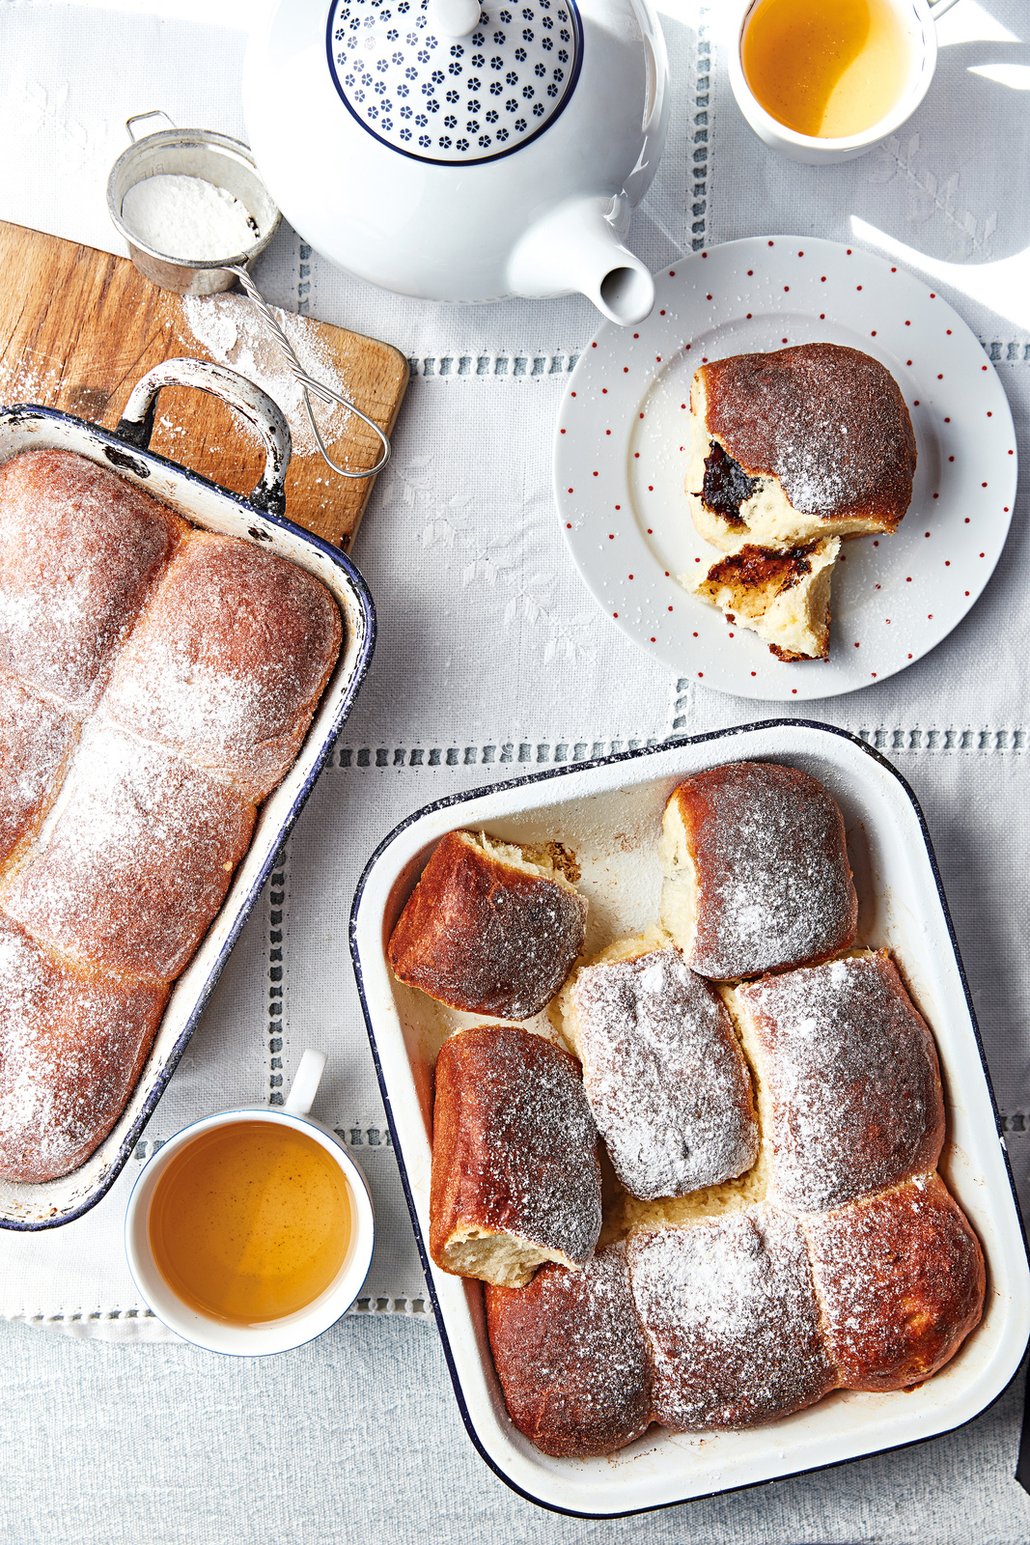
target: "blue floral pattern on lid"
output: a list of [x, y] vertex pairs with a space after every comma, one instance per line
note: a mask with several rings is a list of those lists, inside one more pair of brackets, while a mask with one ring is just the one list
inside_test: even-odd
[[328, 17], [327, 50], [331, 78], [346, 107], [360, 124], [383, 144], [415, 159], [449, 166], [489, 161], [518, 150], [542, 133], [560, 114], [576, 85], [582, 56], [582, 25], [575, 0], [536, 0], [492, 6], [484, 2], [476, 30], [461, 39], [445, 36], [432, 22], [432, 0], [333, 0]]

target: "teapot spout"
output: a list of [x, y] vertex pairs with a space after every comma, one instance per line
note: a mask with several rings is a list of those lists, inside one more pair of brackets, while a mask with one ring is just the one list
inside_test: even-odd
[[552, 296], [577, 291], [585, 295], [607, 319], [622, 326], [638, 323], [651, 313], [655, 298], [654, 280], [645, 265], [620, 242], [616, 229], [605, 213], [605, 200], [588, 198], [568, 201], [538, 220], [517, 245], [508, 271], [513, 292], [530, 297]]

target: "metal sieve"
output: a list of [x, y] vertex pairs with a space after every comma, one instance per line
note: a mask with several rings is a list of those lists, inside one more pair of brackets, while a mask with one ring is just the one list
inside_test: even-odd
[[[133, 264], [150, 282], [184, 296], [210, 296], [239, 283], [267, 330], [275, 337], [291, 372], [299, 384], [312, 433], [323, 459], [338, 475], [351, 479], [362, 479], [379, 473], [390, 460], [391, 446], [387, 433], [354, 403], [305, 370], [287, 336], [246, 268], [266, 248], [281, 222], [281, 215], [261, 180], [249, 148], [239, 140], [210, 130], [179, 129], [163, 111], [157, 110], [131, 116], [125, 123], [131, 142], [114, 163], [108, 179], [107, 202], [112, 223], [126, 241]], [[206, 260], [171, 256], [148, 245], [123, 218], [123, 202], [130, 189], [146, 179], [163, 174], [198, 177], [228, 192], [247, 209], [254, 231], [254, 241], [246, 250]], [[325, 404], [345, 407], [373, 431], [383, 447], [376, 464], [357, 471], [340, 466], [332, 459], [315, 416], [312, 397]], [[164, 119], [171, 127], [136, 137], [136, 125], [152, 119]]]

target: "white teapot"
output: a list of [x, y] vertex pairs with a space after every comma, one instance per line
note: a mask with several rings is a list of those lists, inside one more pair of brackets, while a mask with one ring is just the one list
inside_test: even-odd
[[347, 269], [394, 292], [446, 301], [484, 301], [514, 294], [541, 298], [580, 290], [613, 322], [640, 322], [654, 306], [654, 284], [644, 264], [622, 244], [632, 212], [652, 180], [664, 142], [668, 119], [667, 58], [659, 23], [647, 0], [384, 0], [280, 0], [252, 36], [245, 73], [245, 107], [250, 140], [262, 176], [287, 218], [316, 250]]

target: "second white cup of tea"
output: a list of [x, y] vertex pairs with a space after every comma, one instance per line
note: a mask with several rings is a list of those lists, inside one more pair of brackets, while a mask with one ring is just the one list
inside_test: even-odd
[[[744, 36], [757, 13], [771, 5], [782, 6], [784, 0], [743, 0], [733, 9], [728, 42], [728, 67], [733, 94], [747, 122], [766, 144], [793, 160], [813, 164], [835, 164], [864, 155], [902, 127], [921, 104], [931, 84], [937, 61], [936, 21], [958, 0], [870, 0], [870, 9], [888, 6], [908, 54], [908, 66], [892, 105], [861, 131], [835, 136], [799, 132], [774, 116], [761, 102], [747, 79], [744, 63]], [[828, 10], [831, 15], [836, 0], [829, 0]]]
[[[289, 1092], [282, 1107], [262, 1106], [223, 1111], [190, 1124], [158, 1148], [142, 1169], [128, 1201], [125, 1223], [125, 1244], [130, 1272], [144, 1300], [165, 1325], [195, 1346], [222, 1353], [250, 1356], [286, 1351], [312, 1340], [334, 1324], [356, 1300], [368, 1271], [375, 1239], [371, 1199], [363, 1176], [332, 1131], [309, 1115], [326, 1062], [324, 1053], [307, 1049], [300, 1060]], [[316, 1144], [342, 1174], [348, 1198], [349, 1234], [339, 1267], [331, 1281], [308, 1302], [281, 1317], [250, 1323], [229, 1320], [185, 1300], [159, 1268], [150, 1231], [151, 1206], [170, 1166], [199, 1139], [216, 1130], [255, 1123], [290, 1129]]]

